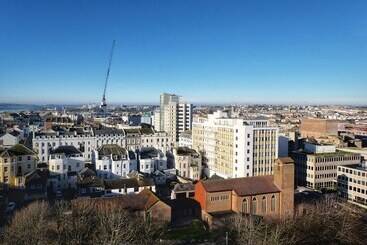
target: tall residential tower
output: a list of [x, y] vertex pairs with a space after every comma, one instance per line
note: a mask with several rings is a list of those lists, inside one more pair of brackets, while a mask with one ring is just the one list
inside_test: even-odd
[[183, 101], [182, 97], [177, 95], [164, 93], [160, 97], [160, 130], [166, 132], [170, 135], [172, 142], [178, 142], [179, 134], [192, 128], [192, 111], [193, 107], [192, 104], [187, 103]]

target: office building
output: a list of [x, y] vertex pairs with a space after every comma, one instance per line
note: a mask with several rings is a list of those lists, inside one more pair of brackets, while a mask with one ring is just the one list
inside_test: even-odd
[[203, 153], [208, 165], [210, 175], [216, 174], [225, 178], [233, 178], [272, 174], [273, 170], [273, 166], [278, 153], [278, 129], [269, 126], [267, 121], [262, 119], [256, 120], [252, 119], [230, 118], [226, 112], [218, 111], [212, 114], [209, 114], [206, 118], [202, 117], [197, 117], [194, 119], [192, 133], [192, 141], [193, 149]]
[[338, 196], [345, 199], [349, 202], [364, 208], [367, 209], [367, 166], [365, 162], [361, 164], [352, 165], [344, 166], [338, 166], [337, 173], [337, 184]]
[[360, 154], [338, 151], [336, 150], [335, 145], [320, 144], [315, 142], [306, 142], [304, 145], [304, 149], [292, 152], [292, 157], [295, 162], [296, 175], [295, 176], [297, 185], [307, 187], [318, 190], [327, 189], [336, 189], [337, 171], [338, 166], [359, 164], [361, 162], [361, 158]]

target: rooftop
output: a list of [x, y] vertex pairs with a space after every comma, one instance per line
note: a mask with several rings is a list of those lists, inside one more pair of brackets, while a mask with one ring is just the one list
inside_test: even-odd
[[143, 189], [140, 193], [136, 194], [123, 195], [112, 197], [106, 197], [89, 199], [81, 198], [74, 200], [72, 204], [76, 204], [79, 202], [88, 201], [95, 205], [103, 205], [108, 202], [110, 207], [116, 208], [121, 207], [119, 208], [127, 209], [133, 211], [148, 210], [155, 204], [161, 200], [151, 191], [147, 189]]
[[156, 149], [152, 147], [144, 147], [146, 148], [141, 148], [139, 155], [140, 153], [140, 159], [146, 159], [151, 158], [158, 157], [160, 153], [161, 152]]
[[60, 146], [54, 149], [51, 149], [50, 154], [65, 154], [67, 156], [78, 155], [83, 153], [74, 146], [70, 145], [62, 145], [64, 146]]
[[180, 155], [187, 155], [198, 154], [195, 150], [188, 147], [177, 147], [177, 154]]
[[12, 147], [7, 149], [1, 148], [0, 149], [0, 157], [5, 156], [11, 157], [16, 156], [31, 155], [35, 155], [35, 152], [32, 150], [21, 144], [17, 144]]
[[121, 156], [121, 155], [125, 155], [127, 154], [127, 150], [126, 149], [119, 146], [115, 144], [105, 144], [107, 145], [102, 145], [98, 150], [98, 154], [102, 156], [116, 155]]
[[280, 189], [274, 184], [274, 180], [272, 175], [267, 176], [263, 176], [249, 177], [228, 179], [218, 180], [213, 180], [209, 179], [205, 181], [201, 181], [206, 191], [209, 192], [234, 191], [237, 195], [242, 196], [255, 195], [260, 194], [273, 193], [280, 192]]

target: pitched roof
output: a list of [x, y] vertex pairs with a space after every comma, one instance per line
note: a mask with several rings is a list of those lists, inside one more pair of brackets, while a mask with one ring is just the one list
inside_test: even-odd
[[118, 179], [104, 180], [104, 183], [105, 189], [115, 189], [134, 188], [149, 186], [153, 186], [154, 185], [154, 181], [150, 178], [149, 177], [145, 177], [140, 179], [136, 178], [124, 178]]
[[74, 200], [72, 204], [77, 204], [84, 201], [91, 203], [97, 207], [102, 204], [102, 208], [104, 204], [109, 203], [111, 208], [120, 208], [127, 209], [133, 211], [148, 210], [155, 204], [161, 200], [151, 191], [145, 188], [144, 190], [137, 194], [122, 195], [113, 197], [105, 197], [89, 199], [81, 198]]
[[219, 180], [211, 180], [201, 181], [206, 191], [209, 192], [234, 191], [238, 196], [244, 196], [262, 194], [280, 192], [280, 189], [274, 184], [272, 175], [267, 176], [262, 176], [250, 177], [238, 178]]
[[28, 173], [24, 176], [25, 178], [25, 183], [26, 185], [32, 183], [39, 183], [46, 184], [48, 178], [49, 172], [48, 170], [44, 170], [36, 169]]
[[160, 151], [155, 148], [151, 147], [145, 147], [141, 148], [139, 155], [140, 153], [140, 159], [146, 159], [151, 158], [158, 157], [160, 153]]
[[123, 155], [127, 155], [127, 153], [126, 149], [115, 144], [108, 144], [101, 146], [98, 150], [98, 154], [103, 156], [116, 155], [120, 156]]
[[150, 135], [155, 133], [155, 132], [151, 125], [142, 123], [141, 126], [140, 133], [143, 135]]
[[35, 152], [25, 146], [21, 144], [17, 144], [8, 149], [0, 149], [0, 156], [6, 156], [10, 157], [14, 156], [31, 155], [35, 155]]
[[177, 155], [198, 155], [197, 151], [188, 147], [177, 147]]
[[111, 135], [116, 134], [120, 135], [120, 134], [124, 135], [124, 131], [119, 129], [111, 128], [102, 128], [104, 129], [95, 130], [94, 133], [96, 135]]
[[76, 154], [82, 154], [81, 151], [76, 148], [74, 147], [76, 146], [68, 145], [63, 145], [51, 150], [50, 153], [51, 154], [65, 154], [66, 156], [70, 156]]

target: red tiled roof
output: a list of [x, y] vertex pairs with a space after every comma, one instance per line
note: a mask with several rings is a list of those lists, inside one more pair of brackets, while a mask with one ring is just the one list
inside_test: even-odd
[[213, 180], [201, 181], [206, 191], [209, 192], [234, 191], [238, 196], [244, 196], [262, 194], [280, 192], [280, 189], [274, 184], [272, 175], [267, 176], [262, 176], [250, 177], [238, 178], [219, 180]]

